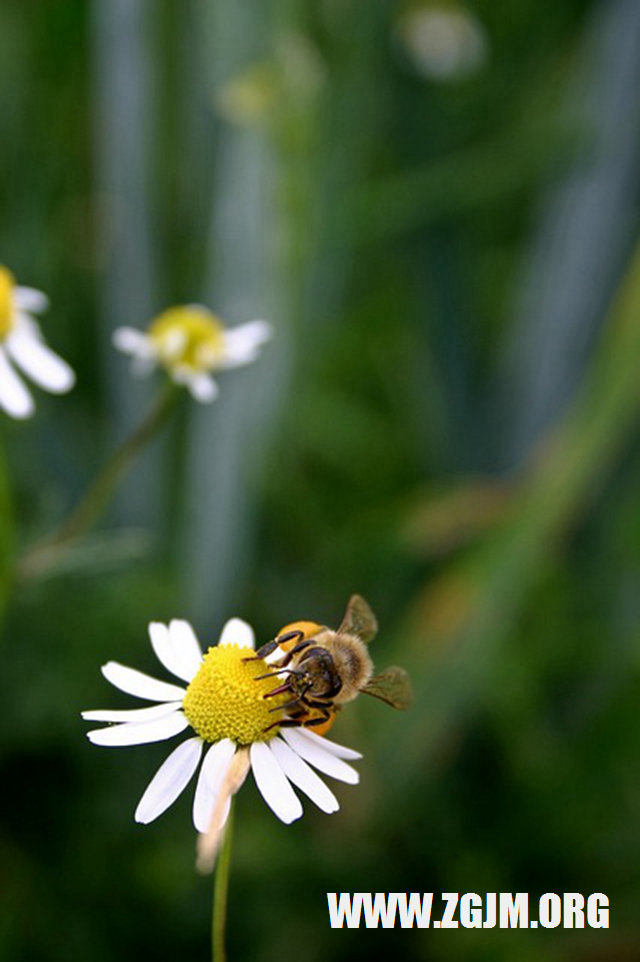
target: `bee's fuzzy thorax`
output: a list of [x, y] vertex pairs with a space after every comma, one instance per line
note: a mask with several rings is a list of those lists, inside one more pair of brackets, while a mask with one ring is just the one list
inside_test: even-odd
[[338, 672], [343, 682], [343, 687], [340, 693], [339, 701], [343, 703], [353, 700], [373, 675], [373, 664], [366, 648], [359, 639], [346, 633], [342, 634], [335, 634], [330, 649], [333, 658]]

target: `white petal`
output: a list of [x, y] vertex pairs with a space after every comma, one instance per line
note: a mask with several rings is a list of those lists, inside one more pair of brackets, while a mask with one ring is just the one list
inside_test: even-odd
[[241, 648], [246, 648], [253, 649], [255, 645], [255, 638], [253, 630], [249, 624], [239, 618], [231, 618], [224, 626], [218, 642], [219, 645], [235, 645]]
[[124, 746], [148, 743], [165, 740], [184, 730], [189, 724], [182, 711], [177, 711], [172, 714], [149, 722], [131, 724], [127, 723], [90, 731], [87, 734], [88, 739], [95, 744], [109, 747]]
[[136, 377], [143, 377], [147, 376], [155, 369], [156, 363], [155, 358], [149, 357], [133, 357], [131, 364], [131, 373]]
[[229, 739], [223, 739], [211, 747], [205, 756], [196, 787], [193, 808], [193, 822], [197, 832], [206, 833], [209, 829], [209, 824], [216, 804], [218, 791], [236, 751], [236, 745]]
[[134, 817], [136, 822], [147, 824], [157, 818], [174, 802], [184, 789], [195, 772], [202, 753], [203, 743], [199, 737], [194, 737], [180, 744], [167, 758], [155, 774], [144, 793], [136, 809]]
[[324, 737], [319, 735], [308, 728], [301, 727], [296, 731], [302, 736], [312, 743], [318, 745], [337, 757], [350, 760], [357, 760], [363, 757], [361, 753], [331, 741]]
[[296, 729], [281, 729], [281, 735], [294, 751], [316, 768], [332, 777], [350, 784], [357, 784], [359, 780], [358, 772], [350, 766], [330, 752], [323, 746], [316, 744], [303, 736], [302, 732]]
[[188, 621], [181, 619], [172, 619], [169, 625], [169, 635], [175, 650], [180, 652], [180, 656], [185, 670], [185, 680], [191, 681], [199, 669], [202, 661], [202, 651], [196, 635], [192, 627]]
[[152, 342], [148, 335], [136, 329], [129, 327], [121, 327], [113, 330], [112, 341], [115, 348], [138, 359], [145, 360], [151, 359], [155, 354]]
[[0, 347], [0, 406], [10, 415], [15, 418], [21, 419], [31, 416], [35, 409], [34, 403], [30, 394], [9, 363], [3, 350]]
[[219, 390], [217, 384], [209, 374], [201, 372], [191, 374], [188, 378], [185, 377], [184, 382], [188, 388], [193, 398], [200, 403], [210, 403], [218, 397]]
[[22, 286], [18, 286], [14, 288], [13, 295], [16, 307], [21, 311], [32, 313], [39, 313], [46, 310], [49, 305], [49, 299], [44, 293], [34, 288]]
[[141, 709], [105, 710], [85, 711], [81, 713], [83, 719], [87, 721], [108, 722], [127, 722], [131, 723], [149, 721], [172, 713], [181, 707], [181, 702], [167, 702]]
[[39, 324], [31, 315], [18, 309], [14, 314], [13, 330], [19, 330], [29, 336], [35, 337], [42, 340], [42, 335]]
[[335, 796], [318, 776], [284, 741], [276, 737], [268, 744], [287, 778], [307, 795], [319, 808], [327, 813], [331, 813], [339, 810], [339, 804]]
[[250, 755], [252, 770], [257, 786], [265, 801], [276, 815], [286, 824], [290, 823], [300, 817], [303, 813], [302, 806], [270, 748], [264, 742], [254, 742], [250, 748]]
[[164, 623], [158, 622], [151, 622], [148, 626], [148, 630], [149, 636], [154, 653], [163, 666], [170, 672], [180, 676], [178, 671], [174, 671], [175, 663], [175, 659], [169, 637], [168, 627]]
[[225, 330], [224, 353], [219, 366], [229, 368], [245, 365], [255, 360], [258, 356], [260, 347], [272, 337], [272, 329], [270, 324], [263, 320], [256, 320]]
[[101, 670], [104, 677], [119, 690], [150, 701], [169, 701], [182, 700], [186, 693], [186, 689], [158, 680], [142, 672], [112, 661], [102, 666]]
[[159, 660], [167, 670], [185, 681], [190, 682], [196, 673], [201, 663], [202, 657], [196, 638], [190, 625], [186, 622], [175, 620], [168, 626], [158, 622], [150, 622], [149, 629], [150, 640], [155, 653]]
[[250, 768], [249, 749], [242, 747], [236, 750], [222, 778], [217, 785], [215, 803], [211, 811], [206, 832], [200, 832], [197, 842], [197, 855], [196, 866], [200, 872], [211, 872], [214, 866], [217, 854], [224, 836], [223, 829], [230, 810], [231, 799], [243, 785]]
[[35, 383], [49, 392], [58, 394], [67, 392], [72, 388], [75, 382], [75, 374], [69, 365], [55, 353], [39, 338], [22, 326], [16, 328], [10, 333], [5, 342], [6, 350], [20, 367]]

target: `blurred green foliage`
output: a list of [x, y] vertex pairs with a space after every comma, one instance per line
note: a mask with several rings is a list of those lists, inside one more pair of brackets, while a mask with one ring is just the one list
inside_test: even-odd
[[[520, 334], [514, 320], [545, 198], [590, 163], [590, 136], [569, 107], [576, 74], [597, 60], [598, 16], [631, 17], [624, 3], [468, 2], [486, 38], [486, 60], [468, 74], [438, 80], [420, 72], [401, 39], [399, 20], [417, 6], [388, 0], [273, 0], [247, 12], [231, 0], [126, 0], [140, 21], [111, 21], [146, 59], [141, 107], [148, 121], [146, 214], [159, 278], [151, 294], [156, 305], [203, 298], [212, 269], [202, 248], [221, 197], [220, 161], [233, 139], [261, 168], [271, 206], [248, 214], [248, 231], [267, 258], [264, 313], [274, 309], [274, 358], [285, 344], [290, 355], [264, 386], [274, 416], [260, 425], [263, 448], [249, 478], [247, 510], [239, 517], [213, 496], [193, 508], [207, 517], [231, 517], [237, 551], [205, 573], [192, 571], [182, 525], [198, 452], [186, 464], [191, 408], [168, 437], [154, 481], [165, 505], [144, 551], [89, 546], [74, 569], [16, 588], [5, 615], [2, 644], [0, 956], [4, 962], [207, 957], [211, 882], [195, 874], [189, 792], [155, 824], [134, 825], [133, 807], [167, 749], [163, 745], [108, 752], [86, 743], [80, 709], [127, 704], [105, 686], [97, 668], [111, 657], [157, 674], [145, 631], [148, 620], [192, 617], [206, 644], [215, 642], [225, 614], [246, 616], [264, 641], [295, 618], [337, 625], [350, 592], [365, 594], [380, 617], [375, 662], [405, 664], [411, 671], [417, 703], [405, 716], [362, 698], [336, 724], [335, 739], [363, 750], [360, 787], [337, 786], [342, 809], [331, 818], [311, 809], [292, 827], [280, 825], [248, 782], [238, 799], [229, 924], [230, 958], [362, 960], [381, 948], [415, 960], [632, 960], [638, 956], [640, 513], [640, 301], [638, 265], [622, 220], [596, 236], [604, 251], [626, 240], [627, 251], [593, 296], [600, 307], [587, 350], [560, 356], [558, 379], [574, 387], [519, 460], [504, 456], [505, 422], [517, 412], [518, 394], [501, 377], [508, 343]], [[47, 290], [53, 303], [44, 327], [48, 341], [78, 370], [78, 388], [68, 398], [37, 397], [38, 417], [25, 425], [2, 420], [0, 573], [6, 569], [12, 496], [16, 549], [31, 543], [63, 516], [106, 454], [114, 420], [110, 376], [125, 369], [110, 347], [102, 303], [111, 259], [98, 152], [101, 82], [95, 72], [109, 4], [122, 15], [126, 3], [6, 3], [0, 11], [0, 236], [2, 257], [22, 282]], [[364, 891], [604, 891], [612, 902], [610, 931], [331, 931], [325, 892]], [[213, 584], [233, 581], [233, 611], [190, 609], [184, 582], [202, 576]], [[235, 39], [219, 77], [207, 69], [217, 27]], [[232, 424], [230, 375], [222, 377], [217, 428]], [[547, 368], [533, 350], [524, 375], [546, 377]], [[625, 201], [634, 212], [640, 178], [627, 177]], [[260, 365], [238, 376], [249, 395]], [[117, 535], [122, 519], [116, 514], [102, 528]], [[232, 171], [240, 195], [248, 167]]]

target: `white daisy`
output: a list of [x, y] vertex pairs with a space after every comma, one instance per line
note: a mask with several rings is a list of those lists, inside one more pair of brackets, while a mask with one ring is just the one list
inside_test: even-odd
[[16, 371], [14, 365], [37, 385], [54, 394], [61, 394], [70, 390], [75, 382], [74, 372], [66, 362], [47, 347], [42, 338], [39, 326], [30, 315], [45, 310], [49, 301], [42, 292], [29, 287], [16, 286], [14, 275], [5, 267], [0, 264], [0, 408], [13, 417], [21, 419], [31, 416], [35, 409], [33, 400], [22, 379]]
[[168, 624], [150, 623], [148, 632], [155, 654], [166, 669], [188, 685], [185, 687], [162, 681], [115, 662], [104, 664], [101, 672], [116, 688], [156, 704], [142, 709], [85, 711], [84, 720], [116, 723], [88, 732], [89, 741], [102, 746], [136, 745], [165, 740], [191, 727], [194, 733], [175, 748], [152, 778], [135, 810], [135, 821], [148, 824], [162, 814], [178, 797], [194, 775], [202, 758], [193, 804], [193, 823], [199, 833], [211, 832], [213, 823], [224, 824], [232, 795], [241, 785], [250, 766], [258, 789], [273, 812], [286, 824], [302, 816], [303, 808], [292, 784], [305, 794], [321, 809], [329, 814], [339, 808], [337, 799], [313, 769], [350, 784], [358, 784], [359, 774], [345, 761], [360, 758], [361, 754], [331, 742], [307, 729], [278, 726], [286, 717], [287, 694], [264, 699], [273, 689], [273, 679], [259, 679], [269, 668], [262, 659], [247, 658], [247, 651], [254, 648], [254, 635], [250, 626], [236, 617], [226, 623], [217, 646], [209, 648], [204, 657], [190, 623], [175, 619]]
[[489, 46], [486, 32], [481, 22], [463, 5], [430, 3], [408, 7], [398, 23], [398, 33], [417, 72], [436, 82], [445, 82], [466, 76], [483, 66], [489, 55]]
[[132, 356], [134, 374], [148, 374], [158, 365], [165, 367], [173, 381], [188, 388], [195, 400], [205, 403], [215, 400], [219, 389], [211, 374], [215, 371], [242, 366], [254, 361], [258, 356], [260, 347], [271, 337], [271, 327], [265, 320], [255, 320], [230, 328], [225, 328], [218, 317], [200, 305], [189, 305], [170, 308], [158, 316], [151, 324], [146, 333], [130, 327], [122, 327], [114, 330], [113, 343], [116, 348]]

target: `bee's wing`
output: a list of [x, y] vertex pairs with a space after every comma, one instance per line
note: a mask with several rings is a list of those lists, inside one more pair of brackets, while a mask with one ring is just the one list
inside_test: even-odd
[[392, 666], [370, 680], [361, 690], [363, 692], [379, 699], [396, 709], [407, 709], [412, 701], [412, 692], [408, 674], [402, 667]]
[[368, 603], [360, 595], [354, 594], [350, 599], [342, 622], [338, 630], [339, 633], [347, 633], [355, 635], [367, 645], [378, 631], [378, 622]]

